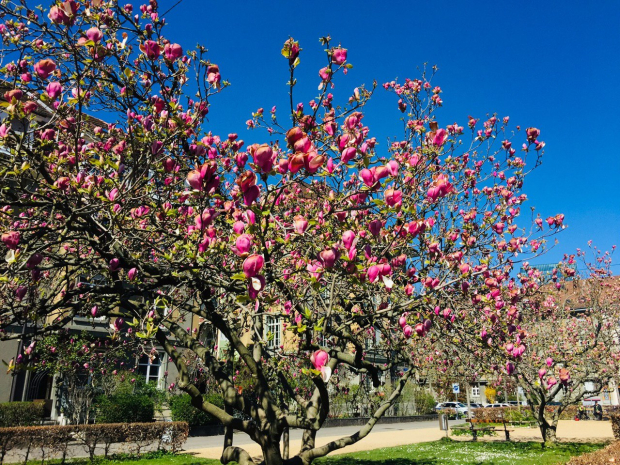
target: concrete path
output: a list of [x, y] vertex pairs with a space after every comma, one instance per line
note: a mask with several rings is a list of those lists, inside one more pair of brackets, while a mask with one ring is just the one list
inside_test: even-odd
[[[377, 425], [369, 435], [358, 443], [339, 451], [335, 451], [331, 455], [418, 443], [438, 440], [445, 436], [445, 432], [440, 430], [437, 421], [404, 423]], [[610, 422], [583, 421], [577, 422], [569, 420], [559, 422], [558, 431], [558, 438], [565, 441], [588, 442], [607, 441], [613, 439], [613, 435]], [[210, 437], [197, 437], [189, 438], [184, 447], [187, 452], [194, 453], [201, 457], [219, 459], [222, 451], [223, 436], [214, 436]], [[350, 435], [359, 430], [359, 425], [350, 427], [326, 428], [318, 432], [316, 442], [319, 446], [344, 436]], [[236, 433], [234, 437], [234, 445], [244, 448], [253, 457], [261, 455], [261, 449], [243, 433]], [[530, 440], [541, 441], [541, 436], [538, 428], [516, 428], [510, 436], [516, 440]], [[301, 447], [301, 438], [302, 432], [298, 430], [292, 430], [290, 444], [291, 455], [295, 454]], [[502, 435], [484, 440], [503, 440]], [[462, 421], [450, 421], [451, 425], [462, 424]]]

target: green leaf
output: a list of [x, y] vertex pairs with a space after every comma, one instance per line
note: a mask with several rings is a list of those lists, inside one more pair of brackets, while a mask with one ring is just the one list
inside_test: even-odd
[[245, 280], [247, 279], [244, 273], [242, 271], [231, 276], [231, 279], [234, 280]]

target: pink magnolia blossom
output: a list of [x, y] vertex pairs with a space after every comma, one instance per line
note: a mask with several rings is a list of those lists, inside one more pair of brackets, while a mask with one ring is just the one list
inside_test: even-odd
[[99, 43], [103, 37], [103, 33], [98, 28], [94, 27], [92, 27], [86, 31], [86, 34], [87, 38], [95, 43]]
[[390, 160], [386, 166], [387, 170], [391, 176], [395, 177], [398, 176], [399, 168], [399, 163], [395, 160]]
[[110, 260], [109, 265], [108, 267], [109, 271], [114, 272], [118, 270], [120, 266], [120, 261], [118, 258], [114, 258]]
[[448, 133], [444, 128], [437, 130], [433, 138], [432, 143], [435, 147], [440, 147], [444, 145], [446, 141], [448, 136]]
[[381, 229], [383, 226], [383, 224], [381, 220], [374, 220], [369, 223], [369, 229], [371, 233], [374, 236], [378, 236], [380, 233]]
[[169, 43], [164, 46], [164, 55], [167, 60], [171, 61], [175, 61], [183, 55], [183, 50], [180, 44], [171, 44]]
[[329, 356], [326, 351], [320, 350], [316, 350], [311, 356], [310, 360], [315, 370], [321, 371], [321, 375], [324, 382], [328, 381], [331, 375], [331, 369], [326, 365], [329, 361]]
[[257, 298], [260, 292], [264, 289], [266, 282], [264, 276], [260, 275], [257, 275], [250, 278], [248, 282], [248, 291], [249, 297], [253, 300]]
[[26, 265], [28, 269], [32, 269], [39, 265], [42, 261], [43, 260], [43, 256], [39, 253], [33, 253], [35, 254], [31, 255], [27, 261]]
[[342, 238], [343, 243], [344, 247], [348, 250], [355, 246], [356, 239], [356, 235], [354, 231], [348, 230], [343, 233]]
[[355, 157], [357, 153], [357, 149], [353, 147], [349, 147], [344, 149], [342, 153], [341, 158], [342, 163], [347, 163], [355, 158]]
[[211, 84], [215, 85], [218, 88], [221, 80], [221, 76], [220, 71], [218, 65], [211, 64], [207, 69], [207, 81]]
[[113, 324], [111, 325], [114, 331], [119, 332], [122, 328], [124, 324], [124, 319], [122, 318], [116, 318]]
[[375, 184], [375, 180], [374, 173], [370, 170], [365, 168], [360, 171], [360, 177], [366, 186], [371, 187]]
[[236, 250], [235, 253], [240, 256], [245, 256], [250, 252], [252, 245], [252, 237], [248, 234], [242, 234], [236, 239], [235, 246]]
[[302, 216], [300, 215], [296, 215], [298, 216], [295, 216], [293, 224], [295, 233], [302, 235], [304, 234], [308, 227], [308, 220], [307, 220]]
[[434, 177], [433, 182], [427, 193], [430, 200], [435, 201], [440, 198], [444, 197], [453, 191], [453, 186], [449, 181], [447, 175], [443, 174], [439, 174]]
[[402, 204], [402, 191], [398, 190], [390, 189], [385, 190], [385, 201], [388, 206], [393, 207], [400, 207]]
[[98, 313], [98, 305], [97, 307], [96, 305], [91, 308], [91, 315], [93, 318], [97, 317]]
[[310, 360], [313, 365], [315, 369], [319, 370], [328, 363], [329, 359], [329, 355], [325, 351], [321, 350], [316, 350], [312, 355], [310, 359]]
[[527, 140], [530, 142], [534, 142], [540, 135], [540, 130], [536, 128], [531, 127], [526, 129]]
[[132, 281], [137, 277], [138, 270], [136, 268], [132, 268], [128, 271], [127, 275], [129, 280]]
[[15, 292], [15, 296], [17, 301], [21, 301], [25, 296], [27, 292], [27, 287], [23, 286], [18, 286]]
[[23, 92], [19, 89], [12, 89], [12, 90], [5, 92], [4, 97], [6, 101], [10, 103], [14, 100], [17, 102], [21, 100], [23, 96]]
[[403, 333], [406, 338], [410, 338], [413, 334], [414, 330], [413, 329], [410, 325], [405, 325], [403, 328]]
[[322, 81], [327, 82], [331, 79], [331, 73], [329, 69], [330, 68], [325, 67], [319, 70], [319, 75], [322, 80]]
[[143, 52], [145, 56], [151, 60], [155, 60], [159, 57], [161, 52], [161, 48], [159, 44], [152, 40], [147, 40], [142, 44], [141, 44], [139, 48]]
[[56, 69], [56, 64], [53, 60], [49, 59], [43, 59], [38, 62], [34, 65], [34, 69], [37, 75], [42, 79], [47, 79], [52, 72]]
[[262, 173], [269, 173], [273, 169], [274, 159], [274, 154], [272, 148], [267, 144], [263, 144], [255, 149], [253, 154], [254, 162], [259, 168]]
[[243, 194], [244, 204], [247, 206], [251, 206], [253, 202], [255, 202], [258, 197], [259, 197], [260, 193], [259, 187], [255, 185], [251, 185]]
[[37, 102], [32, 101], [28, 101], [24, 103], [23, 108], [24, 112], [26, 115], [30, 114], [36, 110], [37, 110], [38, 106]]
[[10, 249], [13, 250], [17, 249], [17, 247], [20, 241], [20, 233], [17, 231], [10, 231], [2, 234], [1, 239], [4, 244]]
[[332, 51], [332, 62], [337, 65], [340, 65], [345, 63], [347, 59], [347, 49], [346, 49], [339, 47], [335, 47]]
[[256, 276], [264, 266], [264, 257], [261, 255], [253, 254], [246, 258], [243, 264], [243, 272], [247, 278], [251, 278]]
[[327, 249], [319, 252], [319, 258], [323, 265], [326, 269], [330, 269], [334, 266], [338, 256], [337, 252], [333, 249]]

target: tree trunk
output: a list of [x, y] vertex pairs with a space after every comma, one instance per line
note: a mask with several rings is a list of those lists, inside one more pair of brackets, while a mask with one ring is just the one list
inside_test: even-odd
[[544, 445], [554, 445], [557, 441], [557, 434], [556, 436], [557, 428], [557, 421], [550, 425], [545, 419], [540, 425], [540, 429]]
[[284, 461], [281, 454], [279, 444], [275, 444], [271, 443], [262, 447], [263, 457], [263, 463], [266, 465], [283, 465]]
[[304, 430], [304, 432], [302, 438], [302, 444], [301, 448], [300, 453], [313, 449], [315, 446], [315, 440], [316, 432], [312, 430]]
[[283, 444], [283, 450], [282, 454], [284, 460], [289, 459], [290, 441], [289, 429], [290, 428], [286, 427], [283, 432], [282, 440]]

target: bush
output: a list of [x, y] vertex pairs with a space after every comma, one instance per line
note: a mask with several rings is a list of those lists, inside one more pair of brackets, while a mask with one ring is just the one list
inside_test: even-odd
[[[612, 463], [617, 463], [617, 460], [620, 455], [620, 442], [615, 442], [601, 450], [594, 452], [571, 458], [567, 465], [608, 465]], [[616, 433], [616, 429], [614, 429], [614, 434]]]
[[[218, 421], [210, 415], [198, 409], [191, 404], [191, 397], [188, 393], [170, 397], [169, 403], [171, 414], [173, 421], [181, 421], [186, 422], [191, 426], [198, 426], [209, 425], [218, 423]], [[205, 396], [205, 400], [219, 407], [223, 408], [224, 406], [223, 398], [217, 394], [212, 394]]]
[[0, 403], [0, 427], [32, 426], [40, 423], [44, 416], [44, 402], [9, 402], [7, 403]]
[[30, 450], [34, 447], [39, 447], [47, 452], [62, 452], [64, 458], [68, 443], [76, 438], [88, 448], [91, 461], [95, 458], [95, 451], [98, 446], [103, 446], [106, 456], [112, 443], [121, 443], [125, 442], [137, 445], [137, 453], [143, 447], [156, 443], [159, 450], [168, 448], [174, 452], [180, 449], [187, 438], [189, 430], [188, 424], [184, 422], [152, 422], [150, 423], [132, 423], [110, 424], [53, 426], [16, 427], [8, 428], [0, 428], [0, 464], [4, 459], [6, 453], [13, 449], [27, 449], [26, 460]]
[[433, 395], [427, 392], [423, 392], [417, 397], [416, 401], [417, 413], [420, 414], [429, 414], [436, 413], [435, 410], [436, 401]]
[[109, 397], [103, 396], [99, 396], [96, 400], [96, 423], [124, 423], [149, 422], [153, 420], [154, 412], [154, 402], [149, 396], [141, 394], [117, 394]]

